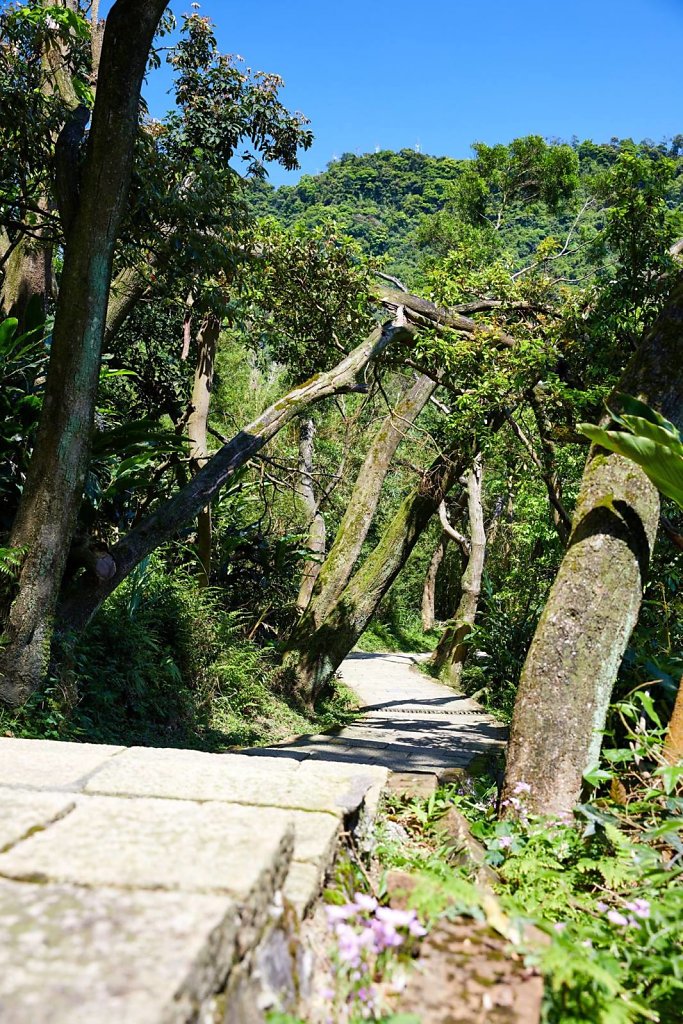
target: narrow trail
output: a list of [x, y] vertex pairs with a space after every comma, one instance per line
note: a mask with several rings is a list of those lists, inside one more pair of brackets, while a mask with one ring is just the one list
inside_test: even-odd
[[477, 754], [492, 752], [504, 743], [506, 729], [473, 700], [426, 676], [417, 666], [424, 656], [406, 653], [383, 654], [355, 652], [344, 661], [341, 671], [342, 679], [358, 696], [361, 703], [358, 720], [351, 725], [328, 733], [307, 736], [249, 752], [258, 755], [345, 762], [385, 767], [394, 772], [429, 772], [443, 777], [450, 770], [465, 767]]

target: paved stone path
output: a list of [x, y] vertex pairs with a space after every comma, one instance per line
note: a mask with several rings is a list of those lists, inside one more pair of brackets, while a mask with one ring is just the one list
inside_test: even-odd
[[441, 777], [450, 770], [465, 767], [477, 754], [491, 752], [499, 748], [505, 738], [506, 729], [475, 702], [428, 676], [417, 667], [424, 656], [403, 653], [379, 654], [357, 652], [350, 655], [342, 665], [341, 677], [360, 697], [362, 718], [353, 724], [335, 732], [304, 737], [275, 746], [251, 751], [255, 755], [271, 757], [281, 751], [284, 756], [308, 760], [347, 762], [382, 766], [396, 772], [429, 772]]
[[296, 941], [296, 921], [313, 905], [345, 830], [372, 813], [390, 769], [436, 771], [465, 764], [475, 753], [499, 741], [501, 731], [476, 706], [420, 674], [405, 655], [354, 655], [344, 664], [344, 677], [365, 704], [361, 721], [332, 736], [303, 738], [281, 748], [225, 755], [170, 749], [133, 748], [0, 738], [0, 1022], [10, 1024], [244, 1024], [263, 1019], [255, 1012], [305, 982], [307, 969]]

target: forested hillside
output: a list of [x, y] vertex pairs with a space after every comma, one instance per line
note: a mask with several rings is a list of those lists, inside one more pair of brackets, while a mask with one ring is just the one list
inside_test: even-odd
[[[562, 143], [532, 135], [492, 146], [476, 143], [468, 161], [401, 151], [342, 157], [321, 174], [275, 190], [266, 183], [268, 164], [294, 170], [313, 136], [306, 118], [284, 107], [280, 79], [221, 51], [212, 22], [193, 9], [167, 46], [171, 24], [164, 0], [117, 0], [104, 23], [94, 3], [31, 3], [0, 12], [0, 726], [7, 735], [223, 749], [325, 728], [353, 713], [336, 673], [353, 648], [431, 652], [424, 670], [476, 698], [511, 726], [507, 763], [486, 803], [470, 801], [493, 864], [517, 857], [504, 884], [524, 902], [529, 854], [536, 907], [564, 879], [547, 921], [572, 925], [576, 975], [563, 974], [566, 952], [553, 928], [549, 1022], [673, 1021], [683, 968], [661, 985], [662, 963], [673, 962], [680, 901], [681, 737], [683, 481], [683, 135], [661, 144], [628, 140]], [[140, 101], [143, 77], [163, 60], [173, 84], [171, 112], [156, 120]], [[590, 931], [602, 901], [638, 938], [637, 953], [605, 922]], [[655, 932], [622, 910], [648, 893]]]
[[[365, 252], [381, 260], [384, 268], [415, 287], [420, 283], [420, 250], [447, 252], [461, 205], [458, 200], [463, 175], [470, 180], [473, 161], [431, 156], [409, 150], [361, 155], [345, 154], [316, 177], [304, 175], [296, 185], [274, 189], [266, 183], [259, 184], [253, 206], [260, 215], [271, 214], [286, 226], [301, 225], [310, 229], [333, 221], [344, 234], [358, 241]], [[552, 237], [563, 242], [573, 223], [572, 210], [549, 210], [543, 203], [527, 201], [521, 204], [513, 202], [500, 226], [500, 244], [516, 270], [526, 264], [540, 242]], [[571, 145], [578, 159], [578, 174], [588, 199], [591, 181], [612, 167], [625, 143], [617, 138], [604, 143], [574, 141]], [[680, 163], [683, 152], [683, 137], [679, 136], [658, 145], [649, 140], [639, 143], [639, 152], [675, 159], [678, 168], [667, 192], [667, 202], [672, 212], [680, 210], [683, 193], [683, 174]], [[599, 211], [585, 211], [580, 238], [595, 237], [602, 223]], [[577, 237], [561, 267], [565, 275], [579, 275], [583, 260], [575, 253]], [[475, 147], [475, 151], [495, 160], [495, 147]]]

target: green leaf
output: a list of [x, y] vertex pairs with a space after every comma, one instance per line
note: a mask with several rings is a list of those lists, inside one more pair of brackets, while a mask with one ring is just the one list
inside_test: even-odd
[[667, 795], [670, 795], [677, 787], [683, 776], [683, 765], [666, 765], [656, 769], [654, 774], [662, 778]]
[[662, 723], [660, 718], [656, 711], [653, 699], [648, 691], [638, 691], [635, 697], [641, 704], [646, 713], [651, 720], [658, 728], [662, 728]]
[[634, 436], [647, 438], [683, 456], [683, 446], [677, 431], [672, 432], [659, 425], [655, 425], [640, 417], [627, 416], [622, 418], [622, 423]]
[[648, 438], [638, 437], [624, 432], [610, 431], [588, 424], [581, 424], [577, 429], [596, 444], [636, 462], [660, 491], [683, 508], [683, 457], [669, 447], [656, 443]]
[[10, 346], [16, 332], [18, 325], [18, 320], [15, 318], [8, 318], [0, 323], [0, 356], [6, 355], [10, 350]]
[[[648, 405], [633, 397], [624, 393], [618, 393], [614, 396], [619, 403], [627, 416], [632, 417], [636, 417], [644, 419], [650, 423], [661, 427], [675, 434], [678, 433], [674, 425], [663, 417]], [[608, 406], [608, 410], [615, 420], [621, 421], [623, 415], [616, 414]]]
[[601, 782], [612, 780], [613, 773], [597, 767], [595, 767], [584, 772], [583, 779], [590, 785], [597, 787]]

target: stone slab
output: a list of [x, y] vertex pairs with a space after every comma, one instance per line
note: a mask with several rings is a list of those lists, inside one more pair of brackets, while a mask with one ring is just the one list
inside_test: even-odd
[[0, 786], [52, 790], [78, 790], [82, 788], [91, 773], [125, 748], [107, 745], [71, 743], [57, 741], [4, 738], [0, 739]]
[[197, 1008], [221, 986], [232, 962], [239, 923], [237, 909], [230, 898], [197, 894], [90, 889], [63, 885], [28, 885], [0, 880], [0, 1021], [9, 1024], [186, 1024]]
[[[290, 814], [295, 834], [293, 861], [314, 863], [323, 869], [330, 864], [334, 857], [342, 826], [341, 820], [327, 813], [297, 811]], [[262, 820], [266, 826], [271, 815], [278, 812], [269, 809], [262, 813]]]
[[103, 765], [90, 779], [85, 792], [96, 794], [155, 797], [200, 801], [217, 801], [312, 811], [326, 811], [339, 815], [356, 810], [368, 790], [379, 778], [376, 770], [359, 768], [355, 770], [341, 764], [335, 771], [287, 758], [257, 758], [236, 754], [219, 755], [187, 750], [131, 748]]
[[[185, 801], [96, 797], [77, 797], [75, 810], [45, 831], [35, 833], [0, 856], [0, 875], [18, 880], [44, 881], [125, 888], [179, 890], [185, 892], [227, 893], [245, 901], [256, 891], [270, 892], [274, 888], [273, 875], [284, 876], [292, 851], [292, 827], [289, 812], [270, 809], [266, 814], [260, 809], [218, 804], [197, 804]], [[310, 833], [303, 836], [305, 852], [311, 857], [315, 839]], [[336, 824], [333, 816], [323, 815], [324, 820]]]
[[68, 813], [75, 806], [74, 801], [65, 795], [22, 789], [0, 789], [0, 852], [4, 851], [35, 830], [43, 829], [52, 822]]
[[283, 889], [283, 894], [293, 905], [299, 917], [303, 919], [313, 906], [320, 893], [325, 874], [317, 864], [309, 863], [293, 862], [290, 867]]

